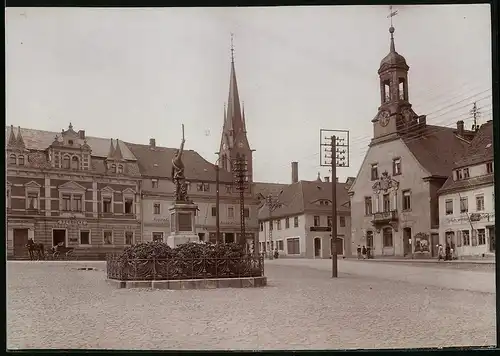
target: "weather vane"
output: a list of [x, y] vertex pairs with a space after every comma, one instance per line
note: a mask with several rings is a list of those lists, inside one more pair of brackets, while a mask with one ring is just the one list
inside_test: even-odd
[[392, 18], [398, 14], [398, 10], [393, 11], [393, 6], [391, 5], [389, 6], [390, 12], [390, 14], [386, 17], [391, 19], [390, 20], [391, 27], [393, 27], [393, 25]]

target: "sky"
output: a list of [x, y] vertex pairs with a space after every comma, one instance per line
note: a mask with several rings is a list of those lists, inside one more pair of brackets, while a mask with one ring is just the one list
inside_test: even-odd
[[[254, 150], [254, 181], [287, 183], [291, 181], [291, 161], [299, 161], [299, 179], [309, 180], [330, 175], [328, 167], [320, 167], [319, 129], [350, 130], [349, 168], [336, 169], [340, 181], [357, 174], [373, 133], [372, 121], [380, 104], [378, 69], [382, 58], [389, 52], [389, 8], [385, 6], [306, 6], [300, 7], [120, 9], [90, 8], [6, 8], [6, 77], [7, 125], [59, 132], [71, 122], [76, 130], [85, 130], [88, 136], [113, 138], [146, 145], [154, 137], [158, 146], [178, 147], [181, 139], [181, 125], [185, 124], [186, 148], [198, 151], [207, 161], [216, 162], [222, 128], [224, 105], [228, 98], [230, 66], [230, 34], [234, 33], [234, 55], [240, 98], [244, 103], [249, 142]], [[417, 115], [427, 115], [428, 124], [454, 126], [459, 119], [471, 124], [469, 111], [475, 100], [482, 113], [481, 122], [492, 119], [491, 26], [489, 5], [430, 5], [426, 6], [393, 6], [399, 12], [393, 19], [396, 51], [404, 56], [409, 66], [409, 98]]]

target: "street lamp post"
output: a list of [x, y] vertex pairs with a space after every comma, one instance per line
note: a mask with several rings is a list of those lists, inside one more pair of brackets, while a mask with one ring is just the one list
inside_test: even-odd
[[[220, 243], [220, 189], [220, 168], [219, 166], [220, 156], [219, 156], [214, 165], [215, 170], [216, 174], [216, 243]], [[219, 154], [221, 153], [217, 152], [214, 154], [221, 155]]]

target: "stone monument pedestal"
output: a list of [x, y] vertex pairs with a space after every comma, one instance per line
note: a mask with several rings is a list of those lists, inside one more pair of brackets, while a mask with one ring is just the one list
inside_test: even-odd
[[195, 213], [197, 209], [197, 205], [191, 202], [176, 202], [169, 208], [170, 214], [170, 221], [171, 231], [170, 236], [167, 237], [167, 243], [169, 247], [174, 248], [181, 244], [192, 242], [198, 242], [199, 238], [195, 229]]

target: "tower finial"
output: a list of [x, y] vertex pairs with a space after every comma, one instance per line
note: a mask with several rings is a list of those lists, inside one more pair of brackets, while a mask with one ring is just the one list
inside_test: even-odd
[[390, 51], [392, 52], [396, 52], [395, 51], [394, 39], [393, 34], [395, 30], [393, 26], [392, 18], [398, 14], [398, 10], [393, 11], [393, 8], [391, 4], [389, 8], [390, 10], [390, 12], [388, 16], [386, 17], [390, 18], [390, 26], [389, 31], [391, 35], [390, 47]]
[[231, 50], [230, 48], [231, 52], [231, 63], [234, 63], [234, 45], [233, 41], [234, 35], [235, 34], [231, 33]]

